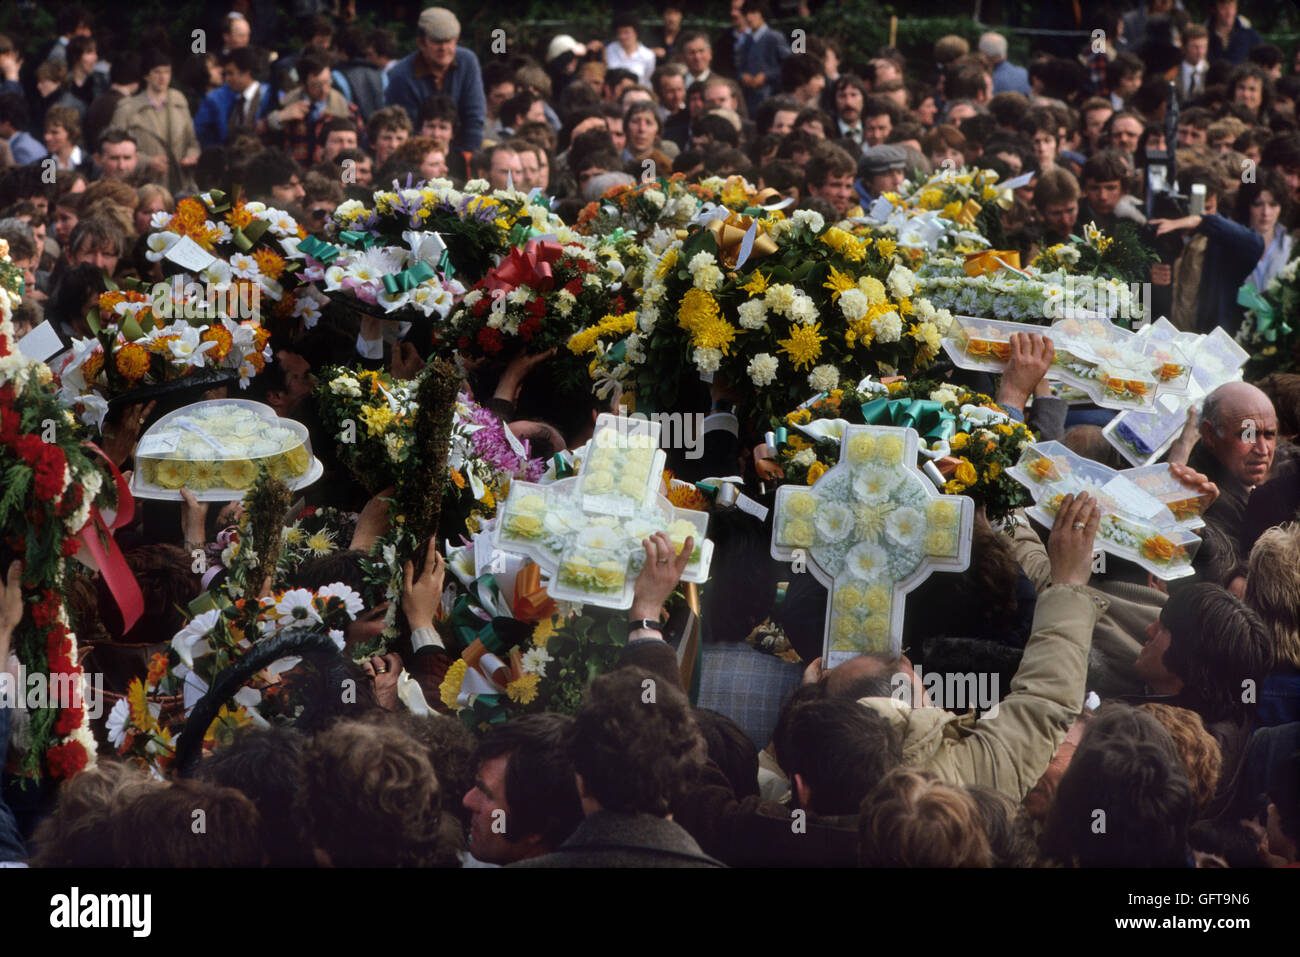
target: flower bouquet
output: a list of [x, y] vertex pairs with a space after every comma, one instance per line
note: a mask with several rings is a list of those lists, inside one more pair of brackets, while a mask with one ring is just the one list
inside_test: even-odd
[[[409, 181], [403, 187], [394, 182], [392, 188], [375, 190], [371, 204], [349, 199], [334, 211], [327, 226], [326, 239], [369, 248], [400, 250], [428, 263], [435, 245], [428, 237], [435, 234], [448, 252], [444, 262], [440, 250], [432, 264], [445, 279], [471, 285], [483, 277], [512, 247], [543, 233], [567, 242], [578, 236], [548, 211], [543, 197], [535, 201], [515, 190], [491, 191], [487, 181], [472, 180], [460, 191], [447, 180], [436, 179], [417, 183]], [[409, 232], [419, 236], [417, 243], [405, 238]]]
[[270, 358], [270, 331], [253, 319], [237, 321], [225, 315], [210, 314], [205, 318], [168, 318], [180, 310], [171, 293], [181, 284], [164, 284], [155, 299], [138, 290], [116, 287], [101, 295], [87, 319], [96, 338], [74, 340], [69, 356], [56, 367], [63, 399], [77, 410], [80, 420], [99, 429], [112, 401], [144, 399], [172, 385], [209, 387], [237, 379], [244, 388]]
[[1246, 307], [1245, 318], [1237, 334], [1237, 341], [1249, 351], [1251, 359], [1247, 369], [1249, 380], [1255, 381], [1272, 372], [1294, 373], [1300, 369], [1300, 337], [1295, 326], [1289, 320], [1300, 314], [1300, 282], [1297, 277], [1300, 267], [1300, 259], [1292, 258], [1267, 284], [1262, 292], [1249, 284], [1241, 286], [1237, 299], [1238, 304]]
[[[1161, 579], [1170, 580], [1193, 574], [1191, 561], [1201, 541], [1188, 524], [1180, 522], [1164, 501], [1143, 489], [1124, 472], [1118, 472], [1092, 460], [1082, 458], [1057, 442], [1044, 442], [1028, 447], [1010, 474], [1028, 488], [1036, 503], [1027, 513], [1050, 528], [1065, 494], [1089, 493], [1096, 497], [1103, 516], [1097, 534], [1097, 547], [1135, 563]], [[1154, 479], [1148, 473], [1138, 477], [1151, 485]]]
[[[467, 359], [503, 363], [523, 352], [537, 354], [564, 345], [579, 329], [607, 320], [629, 329], [636, 318], [629, 310], [630, 293], [622, 287], [623, 267], [617, 258], [603, 258], [587, 243], [529, 240], [524, 246], [512, 248], [506, 257], [469, 290], [452, 313], [439, 337], [443, 345]], [[563, 370], [562, 378], [586, 380], [586, 369], [572, 358], [551, 364]]]
[[838, 461], [842, 434], [848, 425], [896, 423], [910, 425], [923, 435], [917, 451], [922, 465], [933, 462], [925, 470], [946, 494], [967, 495], [984, 508], [990, 521], [1004, 520], [1011, 512], [1032, 502], [1022, 486], [1007, 475], [1007, 470], [1036, 438], [1029, 428], [1006, 415], [990, 397], [951, 383], [892, 381], [887, 386], [866, 382], [854, 387], [851, 383], [815, 397], [777, 422], [777, 459], [787, 483], [813, 485]]
[[1069, 236], [1069, 242], [1048, 247], [1038, 254], [1031, 265], [1042, 273], [1060, 273], [1072, 276], [1088, 276], [1112, 279], [1127, 283], [1138, 283], [1149, 281], [1150, 266], [1158, 259], [1153, 249], [1143, 242], [1136, 227], [1129, 222], [1117, 221], [1108, 237], [1092, 222], [1082, 228], [1083, 237]]
[[[0, 569], [7, 573], [11, 560], [23, 560], [23, 614], [13, 633], [12, 647], [27, 675], [41, 675], [48, 694], [42, 703], [32, 702], [26, 687], [18, 690], [28, 707], [25, 730], [15, 738], [18, 746], [11, 754], [10, 770], [25, 779], [65, 779], [94, 764], [96, 747], [87, 720], [77, 642], [61, 595], [75, 555], [97, 564], [123, 607], [123, 618], [133, 623], [142, 605], [139, 590], [115, 547], [108, 529], [131, 518], [131, 498], [115, 469], [86, 441], [87, 436], [52, 387], [52, 376], [46, 364], [26, 360], [17, 350], [11, 315], [20, 298], [14, 286], [0, 280], [0, 476]], [[0, 279], [9, 274], [8, 249], [0, 242]], [[107, 521], [100, 512], [117, 511], [117, 518]], [[13, 707], [12, 698], [1, 706]]]
[[616, 186], [607, 191], [600, 200], [588, 203], [579, 214], [576, 227], [584, 235], [605, 236], [620, 228], [646, 240], [656, 229], [671, 231], [688, 225], [706, 201], [716, 198], [717, 194], [701, 185], [687, 183], [685, 174], [677, 173], [631, 186]]
[[858, 654], [898, 654], [902, 633], [903, 595], [934, 569], [960, 570], [968, 565], [973, 504], [969, 498], [942, 496], [914, 466], [918, 437], [915, 430], [890, 426], [846, 426], [840, 438], [840, 460], [809, 489], [790, 485], [777, 490], [771, 555], [780, 560], [806, 559], [815, 578], [830, 589], [827, 612], [825, 657], [829, 667]]
[[984, 169], [959, 170], [944, 169], [923, 180], [905, 182], [898, 192], [885, 192], [868, 208], [863, 218], [854, 220], [868, 236], [891, 236], [903, 247], [933, 252], [942, 247], [966, 250], [984, 248], [1002, 237], [998, 209], [1011, 203], [1011, 189], [997, 186], [998, 175], [993, 171]]
[[693, 225], [684, 240], [676, 240], [662, 255], [647, 263], [635, 333], [583, 330], [568, 345], [576, 353], [604, 349], [606, 365], [613, 356], [625, 385], [635, 390], [639, 408], [671, 409], [685, 392], [688, 376], [719, 377], [744, 392], [738, 413], [766, 417], [792, 407], [810, 387], [821, 392], [838, 386], [842, 378], [880, 371], [913, 371], [933, 361], [950, 317], [914, 296], [916, 276], [893, 259], [893, 240], [863, 240], [836, 226], [828, 226], [815, 211], [798, 211], [788, 220], [777, 210], [759, 219], [716, 211], [716, 217]]

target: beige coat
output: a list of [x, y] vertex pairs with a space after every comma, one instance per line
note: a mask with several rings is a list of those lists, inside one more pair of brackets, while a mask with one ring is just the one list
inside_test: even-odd
[[128, 130], [135, 139], [142, 163], [160, 154], [168, 156], [168, 188], [175, 193], [187, 186], [191, 176], [188, 170], [181, 167], [179, 162], [184, 156], [197, 154], [200, 149], [185, 97], [178, 90], [168, 89], [165, 109], [155, 109], [149, 101], [147, 91], [125, 98], [115, 109], [111, 126]]

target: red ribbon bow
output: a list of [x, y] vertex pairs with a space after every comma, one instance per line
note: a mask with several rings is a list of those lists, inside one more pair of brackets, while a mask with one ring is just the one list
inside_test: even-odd
[[526, 285], [538, 292], [550, 291], [555, 285], [551, 265], [563, 255], [563, 248], [559, 242], [531, 240], [522, 248], [514, 246], [505, 260], [484, 277], [483, 285], [490, 292], [498, 288], [508, 292], [521, 285]]

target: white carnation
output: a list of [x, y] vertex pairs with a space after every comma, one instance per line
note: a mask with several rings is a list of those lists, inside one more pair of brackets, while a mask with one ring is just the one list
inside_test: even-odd
[[777, 284], [768, 288], [764, 300], [768, 309], [780, 315], [787, 315], [795, 300], [797, 290], [791, 284]]
[[902, 334], [902, 321], [896, 311], [891, 311], [877, 317], [871, 321], [871, 328], [877, 340], [882, 343], [897, 342]]
[[805, 226], [814, 233], [820, 233], [825, 226], [824, 218], [814, 210], [802, 209], [795, 212], [790, 219], [797, 225], [801, 225]]
[[838, 302], [841, 310], [847, 320], [852, 321], [860, 320], [867, 314], [869, 307], [869, 302], [865, 293], [856, 287], [841, 292]]
[[762, 328], [766, 321], [766, 307], [763, 299], [751, 299], [741, 304], [738, 308], [739, 325], [743, 328], [752, 330]]
[[829, 392], [838, 387], [840, 380], [840, 372], [834, 364], [824, 364], [815, 367], [809, 375], [808, 380], [810, 387], [818, 392]]
[[693, 354], [693, 360], [698, 370], [702, 373], [708, 374], [716, 372], [720, 366], [722, 355], [721, 351], [713, 348], [697, 347]]
[[892, 294], [897, 297], [910, 297], [916, 289], [916, 276], [911, 270], [897, 263], [892, 269], [887, 278], [887, 282]]
[[718, 267], [713, 265], [708, 265], [694, 271], [694, 287], [706, 291], [716, 290], [724, 282], [724, 275]]
[[814, 300], [805, 294], [799, 292], [791, 306], [788, 314], [790, 319], [804, 325], [811, 325], [818, 317], [818, 311]]
[[760, 387], [768, 385], [775, 380], [779, 365], [779, 360], [768, 353], [760, 353], [749, 362], [746, 371], [755, 385]]
[[697, 273], [702, 269], [716, 265], [716, 259], [711, 253], [705, 252], [700, 252], [691, 257], [688, 263], [688, 271], [693, 275]]

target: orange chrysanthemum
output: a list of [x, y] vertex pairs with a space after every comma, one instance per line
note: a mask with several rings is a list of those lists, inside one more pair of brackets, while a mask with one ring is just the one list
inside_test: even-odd
[[177, 335], [168, 335], [154, 338], [150, 343], [149, 350], [154, 353], [166, 355], [170, 353], [169, 343], [177, 339]]
[[118, 372], [131, 382], [136, 382], [143, 378], [149, 367], [150, 360], [149, 351], [139, 344], [134, 342], [129, 342], [122, 345], [115, 354], [115, 365]]
[[148, 667], [146, 682], [149, 689], [154, 689], [166, 674], [168, 669], [168, 660], [166, 656], [162, 654], [154, 654], [150, 660]]
[[113, 312], [117, 304], [127, 301], [125, 295], [120, 291], [104, 292], [99, 296], [98, 303], [101, 314], [107, 315]]
[[104, 368], [104, 356], [101, 349], [97, 349], [87, 357], [82, 366], [82, 372], [83, 376], [87, 382], [93, 382]]
[[231, 334], [223, 325], [212, 325], [201, 334], [201, 341], [215, 343], [214, 347], [207, 352], [214, 361], [219, 362], [225, 359], [233, 345], [233, 338]]
[[272, 280], [278, 280], [284, 272], [285, 266], [285, 259], [272, 250], [264, 248], [254, 251], [253, 257], [263, 275]]
[[252, 213], [246, 209], [245, 205], [241, 202], [232, 207], [230, 211], [224, 217], [226, 223], [233, 228], [241, 228], [247, 226], [253, 221], [254, 217]]
[[254, 329], [254, 343], [258, 351], [265, 347], [269, 340], [271, 334], [269, 330], [257, 324]]

